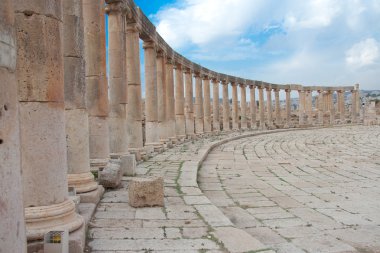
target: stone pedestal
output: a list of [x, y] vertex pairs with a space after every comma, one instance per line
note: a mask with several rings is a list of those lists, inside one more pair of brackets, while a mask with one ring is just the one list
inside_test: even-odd
[[257, 108], [256, 107], [256, 100], [255, 95], [256, 97], [255, 90], [255, 85], [251, 85], [249, 86], [250, 90], [250, 111], [251, 123], [251, 127], [252, 129], [256, 129], [257, 127], [257, 122], [256, 124], [257, 119], [256, 112]]
[[134, 178], [130, 181], [128, 186], [129, 204], [133, 207], [148, 207], [159, 206], [164, 207], [164, 186], [162, 177], [147, 177], [145, 178]]
[[215, 132], [219, 132], [220, 130], [220, 124], [219, 105], [219, 81], [216, 79], [212, 79], [213, 87], [213, 127], [212, 131]]
[[231, 83], [232, 89], [232, 126], [233, 130], [238, 130], [239, 128], [239, 122], [238, 105], [237, 87], [237, 84], [233, 82]]
[[28, 240], [42, 239], [45, 233], [52, 230], [66, 229], [70, 232], [75, 230], [82, 226], [84, 221], [82, 217], [75, 213], [75, 204], [68, 197], [67, 164], [67, 153], [65, 127], [64, 87], [62, 40], [63, 31], [61, 1], [56, 1], [48, 5], [40, 1], [17, 1], [15, 5], [17, 38], [17, 66], [20, 132], [21, 160], [23, 183], [23, 196], [25, 211], [26, 233]]
[[195, 130], [196, 134], [203, 134], [204, 132], [204, 123], [203, 106], [203, 102], [202, 85], [202, 81], [200, 76], [199, 73], [195, 73], [195, 83], [196, 81], [195, 92], [196, 92], [194, 108], [195, 108]]
[[211, 111], [210, 92], [210, 80], [208, 76], [203, 76], [203, 81], [204, 109], [204, 132], [207, 133], [211, 133]]
[[229, 105], [228, 88], [228, 84], [224, 81], [222, 81], [223, 91], [223, 131], [229, 131], [230, 129], [230, 123], [229, 119], [230, 111]]
[[1, 0], [0, 4], [0, 102], [0, 189], [1, 193], [0, 198], [1, 207], [0, 216], [0, 252], [9, 252], [26, 253], [26, 243], [24, 213], [23, 199], [22, 194], [23, 189], [21, 176], [19, 119], [17, 95], [17, 81], [15, 73], [16, 67], [16, 36], [15, 31], [13, 1], [9, 0]]
[[243, 129], [247, 129], [247, 110], [246, 93], [246, 86], [242, 84], [240, 85], [241, 97], [241, 128]]

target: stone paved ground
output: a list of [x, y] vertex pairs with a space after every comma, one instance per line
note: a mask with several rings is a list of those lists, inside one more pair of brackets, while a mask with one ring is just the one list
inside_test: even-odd
[[123, 188], [106, 192], [89, 226], [88, 244], [93, 253], [149, 252], [291, 252], [380, 252], [380, 188], [379, 184], [380, 168], [380, 127], [363, 127], [359, 126], [316, 130], [296, 131], [249, 137], [227, 143], [215, 148], [209, 155], [199, 171], [198, 178], [202, 191], [197, 187], [197, 172], [199, 163], [208, 149], [219, 140], [239, 135], [240, 133], [216, 136], [184, 144], [167, 151], [138, 166], [138, 174], [162, 175], [165, 179], [165, 208], [133, 208], [128, 205], [127, 178], [123, 181]]
[[277, 252], [380, 252], [380, 127], [363, 127], [359, 126], [279, 133], [242, 139], [227, 143], [216, 148], [208, 155], [199, 174], [200, 187], [207, 197], [233, 222], [236, 227], [241, 228]]

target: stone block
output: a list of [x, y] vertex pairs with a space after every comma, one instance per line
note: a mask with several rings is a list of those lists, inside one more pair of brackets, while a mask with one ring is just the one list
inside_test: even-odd
[[97, 204], [100, 200], [104, 192], [105, 191], [103, 186], [102, 185], [98, 185], [97, 189], [93, 191], [77, 194], [80, 196], [81, 202], [82, 203], [92, 203]]
[[120, 168], [120, 164], [119, 164], [111, 162], [107, 164], [107, 165], [104, 169], [100, 169], [98, 175], [99, 183], [105, 187], [106, 188], [115, 188], [119, 186], [121, 182], [122, 176], [122, 169]]
[[130, 181], [128, 186], [129, 204], [133, 207], [145, 207], [160, 206], [164, 206], [164, 182], [162, 177], [145, 177], [143, 178], [134, 178]]
[[129, 155], [124, 155], [120, 157], [122, 171], [124, 176], [135, 176], [136, 172], [136, 159], [134, 154], [127, 154]]

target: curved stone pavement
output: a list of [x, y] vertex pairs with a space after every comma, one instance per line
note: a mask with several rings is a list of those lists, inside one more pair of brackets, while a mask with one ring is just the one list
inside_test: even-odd
[[[131, 208], [128, 204], [127, 186], [128, 178], [124, 178], [123, 187], [119, 189], [106, 192], [89, 226], [88, 242], [91, 252], [201, 252], [276, 252], [275, 249], [283, 250], [277, 252], [293, 252], [298, 248], [291, 238], [278, 232], [281, 228], [276, 225], [273, 229], [261, 219], [253, 215], [247, 211], [250, 207], [242, 201], [247, 196], [246, 200], [254, 196], [254, 190], [260, 189], [265, 190], [267, 185], [271, 182], [269, 172], [273, 167], [266, 168], [267, 162], [277, 153], [281, 159], [277, 166], [286, 167], [292, 165], [288, 153], [297, 150], [303, 149], [303, 145], [292, 137], [286, 148], [283, 143], [270, 144], [270, 141], [263, 141], [255, 147], [245, 142], [250, 138], [238, 140], [216, 148], [205, 161], [200, 172], [201, 185], [208, 197], [198, 188], [197, 179], [197, 172], [200, 165], [212, 148], [222, 143], [252, 135], [263, 134], [263, 132], [252, 132], [238, 133], [234, 132], [229, 134], [214, 136], [178, 146], [161, 154], [138, 166], [138, 174], [164, 175], [165, 181], [165, 208]], [[240, 177], [254, 174], [244, 167], [250, 159], [257, 155], [261, 158], [261, 163], [255, 163], [259, 177], [265, 179], [262, 184], [255, 184], [255, 188], [248, 184], [248, 179], [242, 185]], [[226, 168], [221, 170], [216, 165], [220, 162], [233, 165], [237, 171], [234, 175], [233, 180], [223, 180], [224, 176], [234, 171]], [[317, 131], [334, 131], [339, 130], [343, 132], [365, 130], [369, 128], [357, 127], [344, 127]], [[302, 156], [309, 154], [313, 157], [312, 162], [317, 162], [319, 149], [312, 148], [307, 150]], [[375, 174], [377, 166], [374, 160], [368, 162], [366, 172]], [[377, 135], [374, 150], [378, 147], [380, 129], [375, 127], [370, 130]], [[348, 143], [340, 144], [355, 148], [358, 144], [358, 137]], [[240, 143], [245, 143], [241, 150], [235, 152], [233, 148]], [[215, 152], [224, 152], [223, 158], [217, 158], [215, 163]], [[363, 151], [371, 140], [362, 140]], [[265, 199], [255, 199], [255, 202], [265, 205]], [[270, 135], [252, 138], [257, 139], [267, 140]], [[357, 158], [362, 162], [369, 156], [367, 154]], [[372, 197], [379, 191], [377, 187], [367, 198]], [[232, 182], [228, 187], [224, 189], [223, 182]], [[232, 155], [240, 160], [235, 162], [230, 159]], [[290, 188], [285, 187], [280, 190], [292, 192]], [[335, 193], [336, 197], [340, 196], [339, 186]], [[297, 132], [290, 132], [282, 135], [291, 136]], [[312, 224], [307, 223], [304, 227], [313, 228]], [[281, 134], [270, 131], [271, 135], [276, 136]], [[304, 178], [303, 174], [294, 174], [294, 176]], [[231, 194], [228, 189], [239, 191]], [[344, 153], [351, 159], [351, 153]], [[301, 131], [313, 133], [315, 130]], [[271, 239], [279, 241], [273, 242], [267, 240]], [[278, 204], [273, 200], [267, 200], [272, 202]], [[287, 204], [287, 199], [282, 201]], [[256, 228], [256, 233], [251, 232]], [[296, 187], [302, 188], [302, 184]], [[250, 224], [241, 225], [246, 222]], [[355, 154], [355, 150], [350, 150]], [[283, 196], [273, 196], [279, 198]], [[377, 215], [373, 213], [371, 217]]]
[[200, 187], [205, 194], [237, 227], [242, 229], [276, 252], [380, 252], [380, 126], [372, 127], [357, 126], [353, 127], [331, 128], [289, 132], [246, 138], [227, 143], [214, 149], [204, 162], [199, 174]]

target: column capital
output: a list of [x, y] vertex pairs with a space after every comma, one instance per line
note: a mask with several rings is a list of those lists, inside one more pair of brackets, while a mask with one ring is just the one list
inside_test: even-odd
[[177, 62], [176, 62], [173, 67], [174, 69], [183, 70], [183, 67], [181, 63]]
[[273, 88], [274, 93], [275, 92], [279, 92], [281, 90], [278, 88]]
[[155, 42], [151, 40], [147, 40], [149, 41], [143, 41], [143, 49], [149, 49], [147, 48], [155, 49], [156, 47]]
[[182, 68], [184, 73], [186, 74], [190, 74], [192, 71], [190, 68], [184, 67]]
[[286, 91], [287, 93], [292, 91], [290, 90], [292, 89], [285, 89], [285, 93]]
[[114, 14], [119, 14], [125, 12], [126, 12], [127, 9], [123, 6], [122, 0], [107, 0], [105, 1], [107, 5], [104, 8], [104, 10], [107, 15]]
[[194, 76], [194, 77], [199, 78], [201, 77], [200, 72], [193, 72]]
[[209, 76], [205, 74], [202, 74], [202, 80], [210, 80]]
[[270, 85], [266, 87], [265, 86], [266, 91], [269, 91], [267, 92], [272, 91], [272, 87]]
[[220, 80], [221, 84], [224, 85], [228, 85], [228, 82], [225, 80]]
[[211, 79], [212, 83], [219, 83], [219, 80], [217, 78], [213, 77]]
[[156, 57], [159, 58], [163, 58], [164, 57], [164, 53], [162, 49], [158, 49], [157, 47], [156, 53]]
[[165, 60], [165, 64], [168, 64], [173, 65], [173, 59], [170, 57], [166, 55], [164, 55]]
[[232, 87], [237, 86], [237, 83], [235, 82], [230, 82], [230, 83]]
[[247, 86], [245, 84], [241, 84], [240, 82], [239, 87], [244, 88]]
[[255, 89], [256, 87], [257, 86], [252, 84], [250, 85], [249, 86], [250, 89]]
[[140, 32], [141, 28], [141, 25], [135, 22], [127, 22], [127, 29], [126, 27], [127, 32]]

